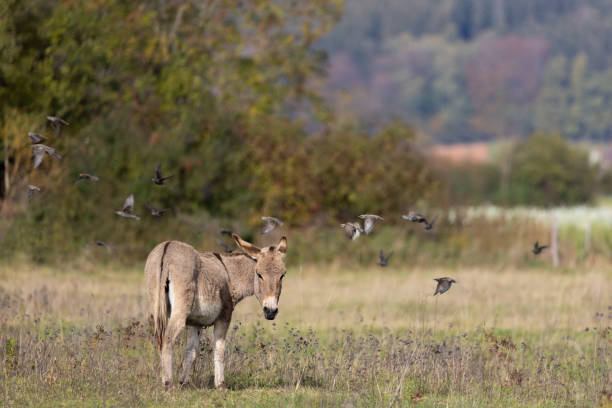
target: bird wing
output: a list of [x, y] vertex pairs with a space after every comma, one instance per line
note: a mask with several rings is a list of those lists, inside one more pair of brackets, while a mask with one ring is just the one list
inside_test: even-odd
[[384, 262], [387, 263], [392, 256], [394, 252], [395, 251], [391, 251], [384, 259]]
[[226, 244], [218, 238], [216, 238], [216, 240], [217, 244], [223, 248], [225, 252], [232, 252], [232, 249]]
[[131, 213], [133, 211], [134, 207], [134, 195], [132, 194], [130, 194], [126, 199], [123, 206], [122, 211], [127, 213]]
[[379, 263], [383, 263], [384, 261], [384, 254], [382, 248], [379, 252]]
[[272, 222], [268, 220], [266, 220], [266, 222], [261, 231], [261, 234], [266, 234], [270, 232], [275, 228], [275, 224]]
[[44, 157], [45, 152], [44, 151], [44, 150], [39, 148], [35, 148], [33, 149], [34, 155], [34, 168], [36, 169], [41, 163]]
[[46, 137], [34, 132], [29, 132], [28, 135], [31, 140], [31, 142], [35, 144], [40, 142], [44, 139], [46, 139]]
[[274, 223], [280, 225], [282, 225], [282, 221], [281, 221], [277, 218], [269, 216], [262, 216], [261, 219], [267, 223]]
[[364, 231], [359, 222], [351, 222], [350, 225], [352, 225], [355, 230], [362, 232]]
[[366, 217], [364, 220], [364, 229], [367, 235], [368, 234], [373, 230], [375, 224], [375, 220], [374, 219], [370, 217]]
[[163, 178], [162, 177], [161, 172], [161, 163], [159, 163], [155, 171], [155, 177], [159, 179]]

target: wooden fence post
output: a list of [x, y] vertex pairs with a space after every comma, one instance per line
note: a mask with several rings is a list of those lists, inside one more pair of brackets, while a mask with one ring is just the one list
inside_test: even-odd
[[558, 236], [558, 220], [556, 216], [553, 216], [553, 222], [551, 232], [551, 252], [553, 267], [559, 267], [559, 259]]

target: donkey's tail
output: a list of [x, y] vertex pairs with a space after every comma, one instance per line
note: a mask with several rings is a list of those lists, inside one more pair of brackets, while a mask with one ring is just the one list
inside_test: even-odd
[[146, 263], [145, 271], [148, 276], [149, 291], [153, 301], [153, 311], [154, 337], [158, 350], [161, 351], [166, 330], [168, 318], [168, 310], [169, 304], [168, 300], [169, 278], [169, 270], [168, 266], [164, 261], [169, 246], [171, 242], [168, 241], [155, 248], [149, 256]]

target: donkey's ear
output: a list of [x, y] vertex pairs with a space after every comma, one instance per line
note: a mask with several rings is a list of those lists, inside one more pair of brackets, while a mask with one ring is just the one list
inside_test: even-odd
[[233, 238], [241, 249], [248, 255], [253, 258], [257, 257], [261, 251], [259, 248], [252, 244], [240, 238], [237, 234], [233, 233], [232, 236]]
[[283, 236], [280, 240], [275, 249], [284, 254], [286, 254], [287, 250], [287, 238]]

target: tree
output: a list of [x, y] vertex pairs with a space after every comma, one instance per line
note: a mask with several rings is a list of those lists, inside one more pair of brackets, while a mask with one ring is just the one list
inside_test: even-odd
[[517, 144], [513, 152], [510, 189], [507, 201], [513, 204], [525, 204], [542, 206], [559, 205], [570, 205], [588, 202], [593, 199], [597, 186], [596, 169], [589, 164], [587, 152], [569, 144], [559, 135], [535, 134], [529, 138]]

